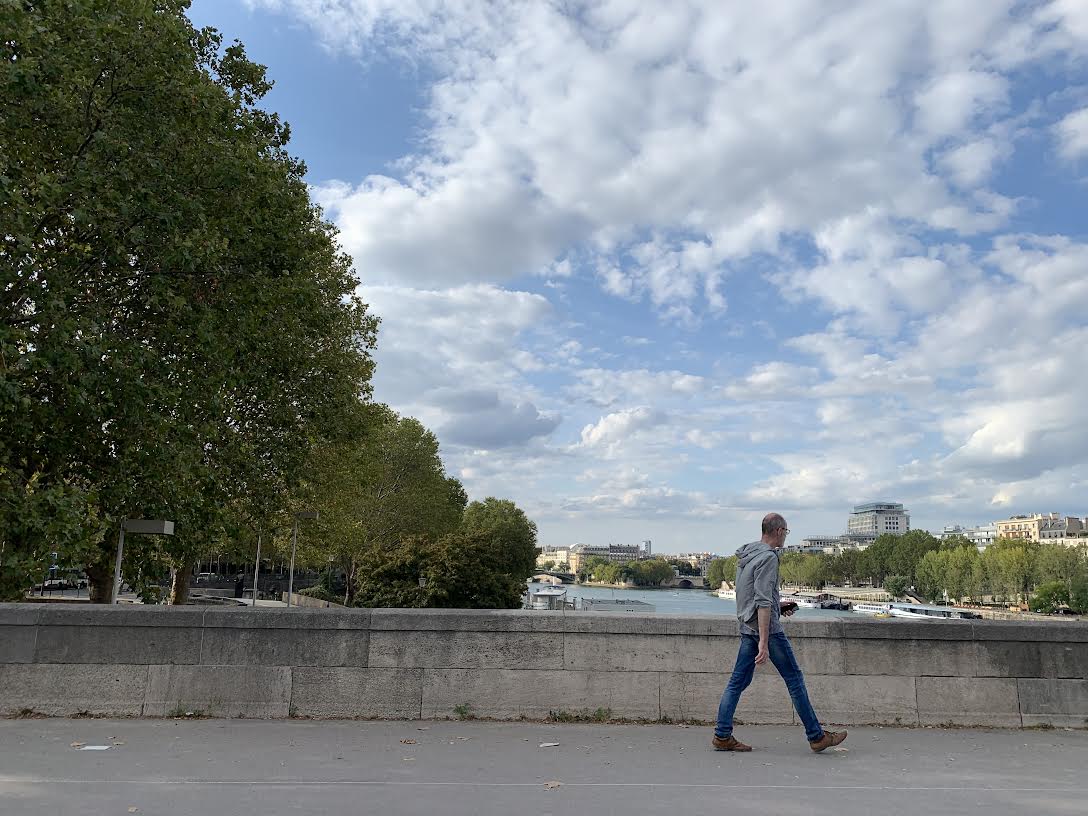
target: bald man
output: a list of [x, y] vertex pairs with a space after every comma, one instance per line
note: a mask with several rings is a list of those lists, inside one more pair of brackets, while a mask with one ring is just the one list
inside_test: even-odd
[[741, 640], [733, 672], [721, 699], [712, 745], [715, 750], [745, 752], [753, 749], [733, 736], [733, 719], [741, 694], [752, 682], [755, 666], [765, 664], [769, 658], [785, 682], [798, 715], [803, 724], [811, 749], [818, 753], [841, 743], [847, 736], [847, 731], [832, 732], [822, 728], [809, 700], [803, 676], [781, 624], [780, 613], [790, 617], [796, 609], [796, 604], [781, 602], [779, 591], [779, 556], [789, 531], [785, 519], [777, 513], [770, 513], [763, 518], [761, 539], [745, 545], [737, 550], [736, 603]]

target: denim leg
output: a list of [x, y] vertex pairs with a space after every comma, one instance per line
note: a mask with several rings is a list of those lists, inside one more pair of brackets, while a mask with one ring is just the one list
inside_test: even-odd
[[751, 684], [755, 667], [755, 658], [758, 651], [758, 638], [750, 635], [742, 635], [733, 672], [720, 700], [715, 736], [724, 739], [732, 735], [733, 718], [742, 692]]
[[784, 633], [774, 633], [769, 636], [769, 657], [785, 682], [796, 711], [804, 726], [807, 739], [811, 741], [821, 739], [823, 730], [811, 705], [802, 674], [789, 641]]

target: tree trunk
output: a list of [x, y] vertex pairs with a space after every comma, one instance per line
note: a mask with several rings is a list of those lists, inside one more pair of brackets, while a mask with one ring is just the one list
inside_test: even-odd
[[85, 565], [84, 570], [88, 577], [89, 597], [90, 603], [105, 604], [111, 603], [114, 577], [114, 558], [111, 553], [111, 556], [97, 563]]
[[188, 603], [192, 573], [195, 564], [195, 560], [185, 560], [174, 572], [169, 601], [170, 605], [184, 605]]
[[345, 585], [345, 593], [344, 606], [351, 606], [355, 595], [354, 588], [356, 568], [356, 562], [354, 557], [352, 557], [349, 568], [346, 574]]

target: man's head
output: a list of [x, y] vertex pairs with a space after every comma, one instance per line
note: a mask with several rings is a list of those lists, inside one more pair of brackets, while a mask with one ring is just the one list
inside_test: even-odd
[[762, 540], [770, 546], [776, 549], [782, 547], [789, 532], [785, 519], [779, 513], [769, 513], [763, 518], [762, 525]]

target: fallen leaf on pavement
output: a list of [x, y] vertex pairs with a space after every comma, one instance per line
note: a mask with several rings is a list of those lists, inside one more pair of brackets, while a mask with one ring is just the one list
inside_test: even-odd
[[562, 786], [561, 782], [556, 780], [552, 780], [547, 782], [545, 786], [549, 790], [558, 788]]
[[405, 757], [404, 756], [403, 761], [408, 762], [414, 761], [417, 759], [414, 757]]
[[400, 743], [404, 744], [409, 745], [417, 744], [417, 741], [414, 739], [405, 738], [400, 740]]
[[86, 743], [78, 742], [72, 742], [71, 744], [70, 742], [70, 747], [77, 748], [83, 747], [82, 746]]
[[834, 752], [845, 753], [849, 752], [850, 749], [846, 748], [838, 747], [836, 747], [832, 749]]
[[557, 742], [546, 742], [541, 744], [537, 747], [542, 748], [553, 747], [557, 747], [561, 744]]
[[129, 813], [135, 813], [139, 811], [140, 810], [136, 807], [129, 807], [128, 810]]

